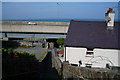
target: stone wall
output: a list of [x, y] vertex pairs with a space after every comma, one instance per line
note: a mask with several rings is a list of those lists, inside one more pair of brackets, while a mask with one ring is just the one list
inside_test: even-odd
[[31, 46], [32, 48], [32, 42], [29, 42], [19, 41], [21, 47], [23, 45], [27, 46]]
[[[38, 45], [42, 47], [42, 43], [40, 42], [35, 42], [23, 41], [17, 41], [21, 47], [22, 45], [32, 47], [34, 45]], [[46, 46], [45, 45], [45, 47], [46, 47]]]
[[103, 68], [105, 69], [101, 68], [90, 68], [84, 67], [72, 66], [67, 63], [63, 63], [63, 79], [68, 79], [68, 78], [80, 80], [87, 80], [85, 79], [90, 80], [120, 80], [120, 73], [119, 75], [118, 71], [107, 69]]
[[61, 72], [62, 64], [62, 63], [59, 58], [56, 54], [53, 48], [52, 53], [52, 67], [56, 69], [58, 72], [58, 73]]
[[69, 80], [67, 79], [75, 80], [73, 79], [78, 80], [120, 80], [120, 72], [119, 72], [116, 70], [112, 70], [105, 68], [92, 68], [82, 67], [70, 65], [68, 62], [64, 62], [62, 63], [59, 58], [58, 55], [57, 55], [55, 50], [52, 50], [52, 67], [56, 69], [56, 70], [59, 72], [57, 73], [62, 72], [62, 76], [63, 80]]

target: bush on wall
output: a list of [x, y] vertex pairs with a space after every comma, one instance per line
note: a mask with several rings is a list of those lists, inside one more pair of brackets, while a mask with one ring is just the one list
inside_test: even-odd
[[60, 46], [63, 46], [64, 44], [65, 39], [64, 38], [60, 38], [57, 40], [57, 44]]
[[39, 63], [35, 56], [35, 55], [33, 52], [32, 54], [24, 51], [19, 51], [19, 52], [12, 50], [12, 48], [7, 49], [1, 48], [3, 49], [0, 49], [1, 52], [2, 50], [2, 73], [4, 76], [13, 74], [17, 74], [27, 72], [37, 71], [38, 69], [37, 70], [38, 66], [38, 62]]

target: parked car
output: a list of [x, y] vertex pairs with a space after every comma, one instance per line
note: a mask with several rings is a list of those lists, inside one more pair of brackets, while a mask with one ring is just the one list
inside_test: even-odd
[[37, 23], [33, 22], [28, 22], [28, 25], [37, 25]]

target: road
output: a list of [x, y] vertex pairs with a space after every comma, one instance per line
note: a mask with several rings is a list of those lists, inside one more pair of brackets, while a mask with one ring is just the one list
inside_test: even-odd
[[34, 53], [36, 58], [38, 59], [39, 57], [43, 56], [43, 55], [45, 51], [45, 49], [40, 46], [42, 45], [35, 45], [35, 47], [29, 48], [16, 48], [12, 50], [19, 51], [25, 51], [29, 53]]

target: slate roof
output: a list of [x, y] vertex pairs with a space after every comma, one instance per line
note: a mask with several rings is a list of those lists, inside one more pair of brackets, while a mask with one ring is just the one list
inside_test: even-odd
[[115, 49], [120, 49], [119, 42], [119, 40], [120, 38], [118, 33], [120, 33], [120, 25], [118, 25], [120, 22], [115, 22], [115, 25], [113, 30], [109, 29], [107, 29], [107, 26], [105, 22], [89, 21], [77, 21], [71, 20], [69, 27], [69, 28], [66, 38], [65, 42], [65, 46], [74, 47], [79, 47], [94, 48], [100, 48]]

